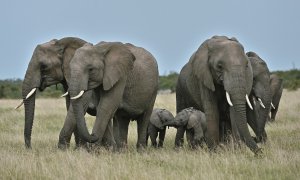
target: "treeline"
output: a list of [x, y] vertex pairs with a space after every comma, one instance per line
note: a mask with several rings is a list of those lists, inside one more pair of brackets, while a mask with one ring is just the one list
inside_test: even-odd
[[[22, 99], [22, 80], [20, 79], [10, 79], [6, 80], [0, 80], [0, 99]], [[45, 89], [42, 93], [38, 93], [37, 96], [37, 97], [50, 98], [55, 97], [59, 97], [61, 94], [62, 96], [63, 88], [60, 84], [56, 86], [51, 86]]]
[[273, 73], [278, 75], [278, 76], [284, 80], [284, 88], [290, 90], [297, 90], [300, 86], [300, 70], [296, 69], [291, 69], [293, 70], [285, 71], [275, 71], [271, 73]]
[[[22, 80], [20, 79], [11, 79], [7, 80], [0, 80], [0, 99], [20, 99], [22, 98], [21, 94]], [[284, 88], [290, 90], [297, 90], [300, 86], [300, 70], [296, 69], [292, 69], [294, 70], [284, 71], [277, 71], [271, 72], [276, 74], [284, 80]], [[168, 90], [171, 92], [175, 92], [176, 90], [176, 85], [178, 77], [178, 73], [176, 72], [171, 72], [167, 75], [164, 75], [159, 77], [159, 91]], [[56, 85], [58, 86], [52, 86], [45, 89], [42, 93], [38, 93], [37, 97], [50, 98], [55, 97], [59, 97], [63, 94], [63, 89], [61, 85]]]

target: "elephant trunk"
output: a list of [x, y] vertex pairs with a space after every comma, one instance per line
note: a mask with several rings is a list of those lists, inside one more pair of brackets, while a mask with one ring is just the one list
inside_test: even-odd
[[88, 102], [83, 102], [83, 97], [81, 97], [86, 95], [87, 94], [83, 92], [86, 91], [88, 84], [88, 76], [81, 71], [81, 70], [77, 68], [73, 68], [75, 69], [70, 73], [72, 73], [71, 77], [72, 77], [70, 82], [71, 82], [69, 86], [69, 94], [71, 98], [71, 103], [73, 107], [75, 120], [76, 118], [77, 127], [79, 134], [84, 141], [91, 143], [97, 142], [99, 138], [94, 135], [90, 135], [90, 134], [86, 125], [85, 118], [84, 119], [85, 111], [88, 106]]
[[241, 138], [250, 149], [255, 153], [256, 153], [260, 150], [259, 149], [257, 145], [251, 136], [247, 125], [246, 110], [246, 104], [245, 100], [241, 102], [235, 102], [234, 98], [231, 99], [233, 99], [233, 103], [234, 111], [236, 117], [236, 121], [235, 122], [239, 133], [241, 137]]
[[260, 111], [258, 113], [257, 128], [257, 134], [256, 134], [259, 141], [265, 142], [267, 138], [266, 135], [265, 130], [265, 126], [267, 119], [269, 115], [269, 110], [271, 107], [271, 96], [270, 91], [266, 90], [266, 94], [265, 97], [262, 98], [262, 102], [264, 103], [265, 108], [261, 107], [260, 106]]
[[27, 70], [22, 86], [22, 94], [25, 110], [25, 118], [24, 133], [25, 147], [27, 148], [31, 148], [31, 136], [33, 123], [35, 107], [35, 100], [36, 90], [40, 85], [41, 80], [40, 77], [40, 73], [35, 66], [35, 65], [32, 61], [28, 66]]
[[[231, 122], [236, 124], [231, 126], [234, 127], [236, 125], [238, 133], [239, 133], [241, 138], [245, 143], [254, 153], [258, 153], [260, 149], [259, 148], [251, 136], [248, 128], [247, 121], [246, 111], [247, 97], [250, 93], [250, 91], [249, 87], [252, 87], [252, 82], [247, 82], [253, 79], [250, 75], [247, 79], [247, 77], [244, 72], [239, 68], [241, 67], [235, 67], [232, 69], [232, 73], [226, 75], [228, 75], [225, 80], [224, 83], [225, 90], [228, 92], [230, 97], [232, 101], [233, 111], [233, 117], [230, 117], [234, 119], [235, 120]], [[249, 106], [250, 108], [250, 104], [248, 100]], [[230, 83], [233, 82], [235, 83]]]
[[81, 102], [82, 98], [78, 98], [80, 99], [72, 100], [71, 102], [73, 107], [74, 113], [75, 118], [77, 123], [77, 128], [79, 132], [79, 134], [83, 140], [90, 143], [94, 143], [98, 141], [99, 137], [95, 137], [97, 136], [93, 134], [91, 135], [90, 135], [87, 127], [86, 124], [84, 116], [85, 113], [84, 112], [85, 106], [87, 106], [87, 104], [84, 104]]
[[35, 103], [35, 94], [30, 97], [30, 98], [22, 100], [24, 101], [25, 111], [25, 121], [24, 132], [24, 136], [25, 144], [26, 148], [31, 148], [31, 138], [33, 122], [34, 115]]
[[180, 124], [176, 121], [175, 120], [175, 119], [172, 120], [166, 121], [167, 122], [163, 123], [163, 126], [178, 127], [179, 125]]
[[181, 126], [177, 128], [177, 131], [175, 139], [175, 147], [181, 147], [183, 146], [184, 138], [185, 129], [186, 127]]

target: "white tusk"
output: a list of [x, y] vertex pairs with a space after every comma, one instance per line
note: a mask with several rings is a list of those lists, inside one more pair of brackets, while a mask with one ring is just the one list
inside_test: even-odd
[[274, 109], [276, 109], [272, 102], [271, 103], [271, 107]]
[[256, 106], [256, 100], [253, 100], [254, 106]]
[[24, 103], [24, 101], [22, 100], [19, 105], [15, 107], [15, 110], [22, 106]]
[[227, 101], [230, 106], [234, 106], [233, 105], [231, 101], [229, 93], [226, 91], [226, 97]]
[[80, 92], [77, 96], [73, 97], [71, 97], [72, 100], [80, 98], [84, 93], [83, 89], [81, 92], [80, 90]]
[[36, 90], [36, 88], [33, 88], [28, 94], [25, 99], [27, 99], [33, 95]]
[[64, 97], [68, 95], [68, 92], [64, 93], [66, 94], [61, 95], [61, 97]]
[[258, 98], [258, 100], [260, 104], [264, 109], [265, 107], [261, 99], [262, 98]]
[[253, 110], [253, 108], [251, 104], [247, 94], [246, 95], [246, 99], [247, 103], [251, 110]]

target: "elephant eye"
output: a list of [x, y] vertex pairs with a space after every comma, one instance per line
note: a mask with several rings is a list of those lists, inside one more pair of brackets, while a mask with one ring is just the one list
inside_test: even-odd
[[41, 71], [45, 71], [47, 69], [47, 65], [45, 64], [41, 64], [41, 68], [40, 66], [41, 70]]
[[217, 69], [220, 71], [223, 70], [223, 67], [221, 63], [218, 63], [217, 65]]
[[90, 74], [93, 70], [93, 68], [89, 68], [88, 72], [89, 70]]

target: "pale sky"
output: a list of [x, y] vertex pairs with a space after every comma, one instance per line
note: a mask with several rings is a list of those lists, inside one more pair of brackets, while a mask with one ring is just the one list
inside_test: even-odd
[[1, 40], [0, 49], [1, 58], [0, 63], [0, 79], [15, 78], [24, 78], [26, 69], [36, 45], [55, 39], [71, 36], [78, 37], [95, 44], [101, 41], [114, 41], [129, 42], [145, 48], [153, 54], [158, 63], [160, 75], [168, 74], [171, 70], [178, 72], [201, 43], [214, 35], [225, 35], [229, 37], [235, 36], [243, 45], [246, 51], [255, 51], [266, 61], [270, 70], [287, 70], [295, 67], [299, 69], [300, 65], [299, 55], [300, 51], [300, 0], [246, 0], [211, 0], [207, 1], [195, 0], [187, 0], [183, 1], [175, 0], [105, 0], [53, 0], [49, 1], [41, 0], [0, 0], [0, 36]]

